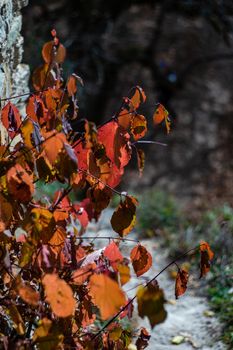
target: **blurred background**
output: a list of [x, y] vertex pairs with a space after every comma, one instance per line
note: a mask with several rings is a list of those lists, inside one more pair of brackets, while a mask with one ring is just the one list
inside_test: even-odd
[[[189, 200], [190, 195], [197, 205], [204, 200], [217, 202], [226, 200], [232, 203], [233, 167], [233, 98], [233, 57], [232, 38], [233, 2], [212, 0], [164, 0], [160, 1], [146, 0], [117, 1], [91, 0], [68, 1], [64, 0], [32, 0], [23, 11], [24, 61], [30, 65], [31, 71], [41, 63], [41, 49], [44, 42], [50, 40], [50, 30], [55, 27], [68, 52], [64, 69], [66, 74], [74, 72], [83, 78], [86, 86], [79, 93], [80, 116], [99, 122], [112, 115], [119, 107], [122, 96], [126, 96], [131, 87], [141, 85], [147, 94], [147, 102], [143, 108], [143, 113], [151, 121], [156, 102], [163, 103], [170, 113], [172, 122], [172, 134], [166, 137], [164, 128], [152, 129], [148, 138], [167, 143], [168, 147], [155, 146], [146, 148], [147, 158], [144, 177], [140, 181], [141, 186], [155, 184]], [[130, 186], [138, 186], [138, 176], [130, 173]]]
[[[79, 92], [80, 117], [95, 121], [97, 124], [111, 116], [118, 110], [122, 97], [127, 95], [131, 87], [139, 84], [146, 92], [147, 100], [141, 111], [146, 116], [151, 127], [147, 139], [166, 143], [167, 147], [156, 145], [144, 145], [146, 156], [146, 163], [143, 177], [139, 178], [135, 160], [126, 174], [122, 188], [141, 195], [138, 221], [141, 234], [148, 237], [163, 237], [165, 245], [173, 256], [196, 244], [199, 239], [209, 240], [215, 253], [215, 261], [209, 284], [208, 296], [213, 308], [225, 323], [223, 337], [232, 350], [233, 342], [233, 260], [232, 256], [233, 242], [233, 49], [233, 0], [114, 0], [110, 1], [98, 0], [32, 0], [23, 11], [24, 62], [30, 65], [31, 72], [42, 62], [41, 51], [44, 42], [49, 41], [51, 28], [55, 28], [61, 41], [67, 49], [67, 57], [64, 67], [65, 74], [75, 73], [83, 78], [85, 85]], [[168, 136], [163, 125], [155, 129], [152, 125], [152, 117], [157, 102], [163, 103], [171, 115], [172, 131]]]

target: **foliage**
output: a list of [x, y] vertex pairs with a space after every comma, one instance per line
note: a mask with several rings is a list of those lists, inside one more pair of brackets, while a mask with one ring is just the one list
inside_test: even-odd
[[[0, 155], [1, 170], [0, 185], [0, 202], [1, 294], [0, 327], [2, 344], [19, 349], [126, 349], [138, 334], [137, 349], [145, 349], [149, 338], [148, 332], [143, 329], [137, 334], [131, 332], [123, 326], [121, 319], [132, 317], [133, 301], [137, 299], [139, 316], [148, 317], [152, 327], [166, 319], [164, 291], [157, 285], [156, 278], [162, 271], [143, 286], [142, 284], [133, 298], [129, 300], [122, 286], [130, 280], [130, 270], [139, 277], [150, 269], [152, 262], [152, 256], [137, 240], [128, 257], [124, 257], [120, 251], [120, 244], [135, 226], [137, 199], [124, 192], [120, 192], [115, 189], [120, 182], [126, 166], [129, 162], [133, 151], [138, 152], [138, 141], [147, 133], [147, 119], [138, 112], [138, 107], [147, 100], [144, 91], [138, 86], [132, 89], [129, 97], [124, 97], [121, 106], [116, 114], [100, 126], [81, 118], [78, 113], [77, 94], [79, 85], [83, 83], [82, 79], [74, 74], [64, 81], [62, 75], [62, 67], [66, 54], [65, 47], [60, 43], [54, 29], [52, 34], [53, 40], [43, 45], [42, 54], [45, 63], [35, 70], [32, 77], [35, 92], [30, 95], [26, 107], [27, 116], [22, 119], [16, 106], [8, 101], [1, 111], [2, 133], [6, 135], [7, 143], [1, 138]], [[109, 205], [113, 192], [120, 196], [120, 201], [111, 218], [112, 229], [120, 236], [109, 238], [110, 242], [102, 249], [97, 249], [94, 241], [89, 244], [85, 242], [85, 229], [92, 219], [98, 220], [101, 213]], [[206, 241], [182, 255], [199, 250], [201, 254], [201, 277], [208, 272], [213, 255]], [[51, 198], [40, 198], [36, 190], [38, 182], [46, 184], [62, 184]], [[164, 121], [168, 133], [170, 129], [170, 122], [166, 109], [159, 104], [154, 117], [156, 125]], [[176, 293], [177, 297], [184, 293], [187, 282], [184, 271], [176, 283]], [[75, 119], [80, 126], [79, 131], [73, 132], [70, 122]], [[71, 192], [84, 194], [84, 200], [77, 202]], [[139, 169], [142, 174], [143, 151], [139, 151]], [[178, 257], [165, 268], [177, 262]], [[156, 118], [159, 112], [159, 122]]]
[[142, 235], [149, 236], [153, 235], [153, 231], [164, 229], [171, 231], [177, 231], [179, 227], [180, 222], [179, 211], [178, 206], [173, 197], [164, 192], [160, 191], [159, 192], [156, 188], [152, 188], [146, 191], [141, 195], [137, 196], [141, 199], [141, 204], [138, 210], [138, 227], [140, 230]]

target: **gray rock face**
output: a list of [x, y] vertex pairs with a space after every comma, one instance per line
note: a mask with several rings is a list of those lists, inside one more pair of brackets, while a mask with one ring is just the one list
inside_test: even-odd
[[[21, 63], [23, 51], [23, 38], [20, 33], [22, 24], [21, 8], [28, 4], [28, 0], [0, 0], [0, 98], [5, 98], [9, 96], [17, 95], [28, 92], [29, 66]], [[13, 100], [13, 103], [19, 103], [24, 100], [18, 98]]]

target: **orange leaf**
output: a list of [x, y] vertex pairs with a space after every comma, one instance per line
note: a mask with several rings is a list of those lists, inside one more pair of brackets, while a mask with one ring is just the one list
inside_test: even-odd
[[153, 121], [155, 125], [160, 124], [164, 119], [165, 121], [167, 132], [168, 134], [170, 131], [170, 125], [171, 123], [169, 117], [169, 113], [162, 104], [159, 104], [153, 116]]
[[114, 270], [118, 270], [117, 266], [119, 262], [121, 262], [123, 261], [123, 257], [121, 253], [117, 244], [114, 241], [108, 245], [105, 249], [103, 254], [104, 254], [105, 258], [106, 256], [110, 262], [110, 263]]
[[135, 272], [138, 277], [140, 276], [149, 270], [152, 264], [152, 257], [145, 247], [140, 244], [137, 245], [137, 246], [132, 249], [130, 256], [131, 261]]
[[55, 251], [58, 255], [64, 246], [65, 241], [66, 237], [67, 236], [66, 231], [63, 227], [59, 226], [58, 225], [53, 235], [49, 241], [48, 243], [51, 247], [54, 253]]
[[43, 143], [43, 152], [45, 156], [49, 161], [51, 165], [54, 165], [59, 153], [64, 147], [65, 142], [67, 142], [66, 139], [65, 135], [62, 133], [54, 134], [54, 131], [46, 133], [45, 140]]
[[20, 164], [16, 164], [6, 173], [7, 183], [8, 189], [14, 198], [22, 202], [29, 202], [34, 192], [34, 190], [33, 177], [26, 172], [22, 167]]
[[208, 243], [204, 241], [201, 241], [200, 244], [200, 251], [201, 255], [200, 268], [201, 269], [200, 278], [204, 276], [209, 272], [211, 264], [212, 259], [213, 261], [214, 254], [211, 250], [211, 249]]
[[20, 284], [19, 288], [18, 286], [18, 292], [20, 297], [27, 303], [33, 306], [37, 306], [39, 301], [39, 293], [34, 290], [31, 286], [23, 284]]
[[44, 286], [46, 295], [46, 300], [50, 305], [52, 310], [56, 316], [64, 318], [71, 316], [74, 314], [76, 304], [71, 287], [63, 280], [59, 278], [57, 274], [47, 274], [43, 277], [42, 282]]
[[188, 272], [182, 269], [179, 269], [177, 273], [175, 287], [175, 295], [177, 300], [178, 298], [178, 297], [184, 294], [187, 288], [187, 284], [189, 275]]
[[91, 295], [94, 304], [97, 305], [100, 310], [102, 320], [105, 320], [117, 313], [119, 310], [126, 302], [125, 296], [123, 292], [120, 288], [117, 282], [116, 282], [107, 276], [103, 274], [93, 274], [90, 279], [90, 285], [89, 283], [90, 289], [89, 294]]
[[56, 86], [57, 82], [56, 78], [54, 76], [51, 71], [49, 67], [49, 64], [44, 64], [35, 69], [32, 75], [32, 82], [35, 89], [35, 90], [39, 91], [48, 87], [51, 87]]
[[60, 43], [58, 46], [54, 45], [54, 41], [50, 41], [50, 42], [45, 43], [42, 50], [42, 55], [45, 62], [46, 63], [48, 64], [52, 62], [61, 63], [63, 63], [65, 59], [66, 54], [66, 50], [64, 46]]
[[134, 95], [130, 98], [132, 104], [135, 110], [136, 109], [140, 106], [140, 104], [145, 102], [146, 98], [145, 92], [143, 90], [140, 86], [136, 86], [135, 89]]
[[73, 73], [68, 79], [67, 84], [67, 89], [69, 96], [73, 96], [77, 91], [77, 82], [79, 82], [83, 87], [83, 81], [80, 77]]
[[123, 202], [121, 201], [120, 203], [114, 212], [111, 219], [111, 223], [112, 227], [115, 232], [119, 233], [120, 236], [124, 236], [128, 234], [133, 228], [135, 224], [136, 218], [136, 205], [138, 205], [138, 201], [132, 196], [127, 196]]

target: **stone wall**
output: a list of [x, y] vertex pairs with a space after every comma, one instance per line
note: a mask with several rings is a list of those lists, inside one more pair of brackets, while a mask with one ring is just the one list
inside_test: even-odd
[[[22, 63], [23, 47], [23, 38], [20, 33], [22, 25], [21, 9], [28, 4], [28, 0], [0, 0], [0, 98], [5, 98], [9, 96], [19, 95], [28, 91], [29, 67]], [[13, 103], [19, 103], [23, 102], [23, 98], [18, 98], [13, 100]]]

